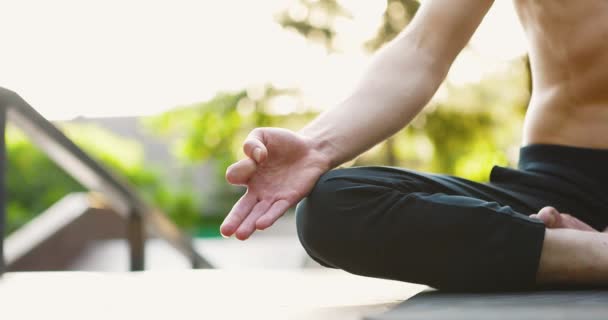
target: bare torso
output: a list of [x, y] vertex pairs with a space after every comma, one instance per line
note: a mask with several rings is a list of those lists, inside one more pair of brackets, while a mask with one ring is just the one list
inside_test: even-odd
[[572, 1], [568, 0], [514, 0], [516, 9], [528, 38], [533, 84], [533, 92], [524, 126], [524, 145], [535, 143], [549, 143], [584, 147], [608, 149], [608, 1], [599, 0]]

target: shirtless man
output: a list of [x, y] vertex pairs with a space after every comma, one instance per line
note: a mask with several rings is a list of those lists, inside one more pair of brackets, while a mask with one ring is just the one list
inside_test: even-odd
[[598, 0], [578, 1], [555, 0], [549, 1], [515, 0], [517, 12], [528, 37], [533, 80], [533, 91], [525, 123], [518, 170], [494, 166], [489, 183], [481, 184], [456, 177], [378, 166], [332, 169], [362, 153], [406, 126], [429, 101], [446, 75], [454, 59], [466, 44], [493, 2], [489, 0], [425, 0], [409, 26], [394, 40], [378, 51], [358, 85], [344, 101], [323, 113], [298, 132], [275, 128], [258, 128], [252, 131], [244, 143], [245, 158], [227, 169], [227, 179], [231, 184], [247, 186], [247, 192], [234, 206], [221, 227], [221, 234], [245, 240], [255, 231], [268, 228], [289, 208], [297, 204], [298, 233], [303, 246], [314, 259], [324, 265], [362, 275], [420, 283], [447, 290], [524, 290], [557, 285], [608, 285], [608, 233], [601, 232], [608, 224], [608, 2]]

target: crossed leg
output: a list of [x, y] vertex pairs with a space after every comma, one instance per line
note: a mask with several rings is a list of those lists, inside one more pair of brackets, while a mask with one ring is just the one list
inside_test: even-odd
[[312, 257], [323, 265], [362, 275], [422, 283], [446, 290], [529, 290], [545, 285], [608, 285], [608, 234], [582, 229], [586, 226], [580, 222], [540, 207], [532, 210], [517, 199], [499, 189], [448, 176], [431, 175], [392, 168], [361, 167], [330, 171], [321, 178], [309, 196], [298, 205], [297, 212], [298, 233], [303, 246]]

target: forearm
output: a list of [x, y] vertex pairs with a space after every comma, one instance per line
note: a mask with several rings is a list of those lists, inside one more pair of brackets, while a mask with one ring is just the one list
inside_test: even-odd
[[398, 131], [409, 123], [414, 117], [428, 102], [444, 78], [452, 62], [468, 41], [492, 4], [494, 0], [430, 0], [422, 2], [414, 18], [401, 34], [378, 53], [357, 87], [350, 96], [341, 103], [324, 113], [299, 132], [304, 135], [310, 137], [316, 148], [325, 154], [331, 168], [355, 157]]
[[447, 65], [438, 61], [426, 50], [420, 47], [413, 36], [403, 35], [378, 53], [375, 57], [356, 88], [344, 101], [323, 113], [299, 132], [311, 138], [316, 144], [316, 148], [322, 151], [330, 159], [331, 167], [337, 166], [355, 157], [398, 131], [408, 124], [428, 102], [445, 76]]

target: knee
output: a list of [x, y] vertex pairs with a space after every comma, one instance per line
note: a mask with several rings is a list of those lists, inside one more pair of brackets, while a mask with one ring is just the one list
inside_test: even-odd
[[307, 197], [300, 202], [296, 208], [296, 223], [298, 236], [302, 245], [311, 256], [323, 264], [328, 264], [318, 260], [322, 256], [326, 256], [327, 252], [332, 250], [331, 246], [337, 242], [331, 240], [335, 235], [335, 230], [339, 223], [340, 223], [336, 193], [341, 189], [343, 182], [334, 178], [345, 173], [343, 169], [337, 169], [328, 172], [321, 176]]

